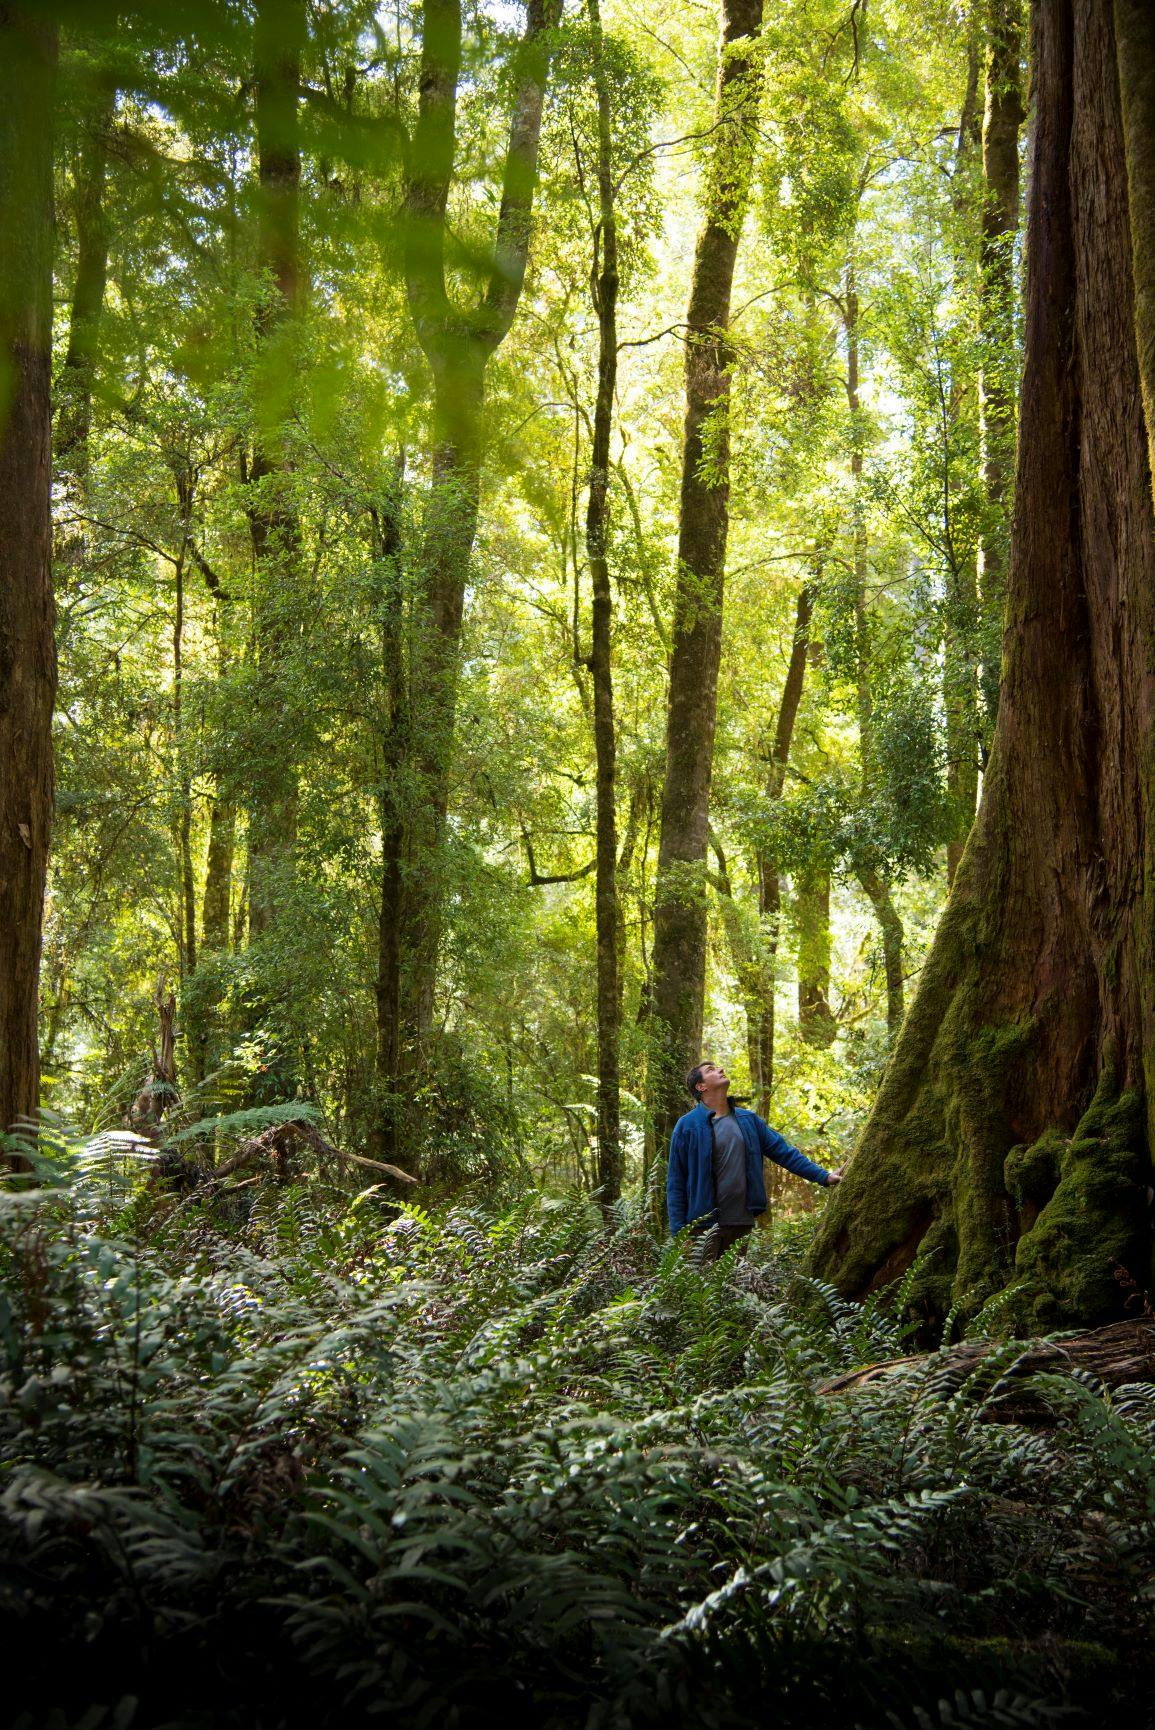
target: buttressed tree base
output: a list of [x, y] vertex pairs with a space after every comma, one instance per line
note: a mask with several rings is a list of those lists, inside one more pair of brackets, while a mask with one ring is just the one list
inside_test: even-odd
[[1155, 29], [1144, 5], [1106, 0], [1050, 0], [1034, 9], [1032, 49], [1034, 122], [1027, 240], [1025, 358], [1001, 702], [981, 807], [925, 970], [846, 1181], [835, 1196], [814, 1250], [814, 1268], [849, 1294], [873, 1290], [922, 1260], [916, 1291], [940, 1315], [953, 1301], [971, 1309], [1011, 1286], [1017, 1322], [1033, 1330], [1108, 1319], [1123, 1306], [1118, 1267], [1146, 1286], [1150, 1276], [1151, 1130], [1155, 1057], [1153, 794], [1155, 787], [1155, 541], [1149, 452], [1151, 303], [1145, 292], [1155, 247], [1147, 186], [1155, 150], [1155, 110], [1148, 73]]

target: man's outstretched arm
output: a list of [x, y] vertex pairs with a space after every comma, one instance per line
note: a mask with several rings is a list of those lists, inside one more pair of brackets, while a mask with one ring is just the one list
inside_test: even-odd
[[766, 1156], [793, 1173], [824, 1187], [832, 1187], [840, 1181], [842, 1172], [831, 1172], [815, 1163], [758, 1117], [760, 1145]]

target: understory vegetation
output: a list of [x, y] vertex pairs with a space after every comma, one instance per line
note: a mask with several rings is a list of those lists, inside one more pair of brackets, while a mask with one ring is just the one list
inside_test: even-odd
[[[914, 1350], [911, 1279], [854, 1305], [802, 1272], [814, 1218], [779, 1217], [741, 1260], [699, 1270], [678, 1243], [657, 1247], [638, 1201], [622, 1201], [609, 1224], [589, 1198], [493, 1189], [426, 1210], [303, 1168], [188, 1189], [158, 1176], [156, 1156], [114, 1134], [37, 1155], [36, 1177], [10, 1180], [2, 1202], [3, 1621], [22, 1662], [10, 1675], [8, 1722], [70, 1730], [400, 1722], [408, 1726], [726, 1724], [906, 1726], [1141, 1721], [1152, 1674], [1150, 1575], [1155, 1554], [1155, 1388], [1106, 1389], [1087, 1374], [1034, 1378], [1035, 1421], [999, 1421], [993, 1398], [1023, 1346], [1001, 1341], [959, 1385], [942, 1348], [912, 1357], [908, 1373], [840, 1393], [823, 1390], [842, 1371]], [[997, 1302], [970, 1324], [969, 1337], [999, 1330]]]

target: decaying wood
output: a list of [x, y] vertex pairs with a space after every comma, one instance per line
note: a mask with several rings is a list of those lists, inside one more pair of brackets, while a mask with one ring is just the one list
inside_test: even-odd
[[[1155, 1318], [1144, 1317], [1086, 1331], [1023, 1342], [1018, 1354], [1008, 1362], [991, 1366], [996, 1372], [990, 1386], [981, 1395], [985, 1417], [998, 1421], [1044, 1422], [1052, 1408], [1042, 1392], [1028, 1386], [1029, 1378], [1044, 1374], [1091, 1373], [1108, 1389], [1136, 1382], [1155, 1382]], [[1006, 1342], [967, 1341], [936, 1354], [884, 1360], [834, 1378], [821, 1386], [819, 1392], [827, 1396], [854, 1393], [872, 1385], [918, 1376], [925, 1378], [922, 1392], [933, 1397], [950, 1397], [985, 1360], [1008, 1351]]]
[[176, 1083], [175, 1030], [176, 1001], [175, 993], [168, 989], [163, 975], [158, 977], [154, 1000], [158, 1017], [159, 1035], [157, 1043], [153, 1046], [151, 1072], [144, 1086], [134, 1099], [129, 1112], [130, 1127], [139, 1134], [150, 1138], [154, 1137], [164, 1114], [178, 1098]]
[[279, 1182], [289, 1175], [290, 1162], [301, 1145], [325, 1159], [335, 1161], [340, 1171], [346, 1161], [369, 1168], [408, 1184], [415, 1184], [419, 1180], [394, 1164], [343, 1151], [330, 1142], [311, 1123], [295, 1120], [289, 1122], [273, 1124], [241, 1145], [233, 1155], [210, 1173], [205, 1173], [198, 1187], [202, 1197], [209, 1188], [216, 1189], [238, 1172], [263, 1162], [269, 1164]]

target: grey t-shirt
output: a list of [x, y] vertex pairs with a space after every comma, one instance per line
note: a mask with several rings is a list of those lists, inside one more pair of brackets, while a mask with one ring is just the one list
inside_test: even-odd
[[732, 1111], [724, 1116], [715, 1116], [713, 1120], [713, 1174], [719, 1225], [725, 1226], [748, 1225], [753, 1223], [755, 1217], [747, 1207], [747, 1149], [737, 1120]]

